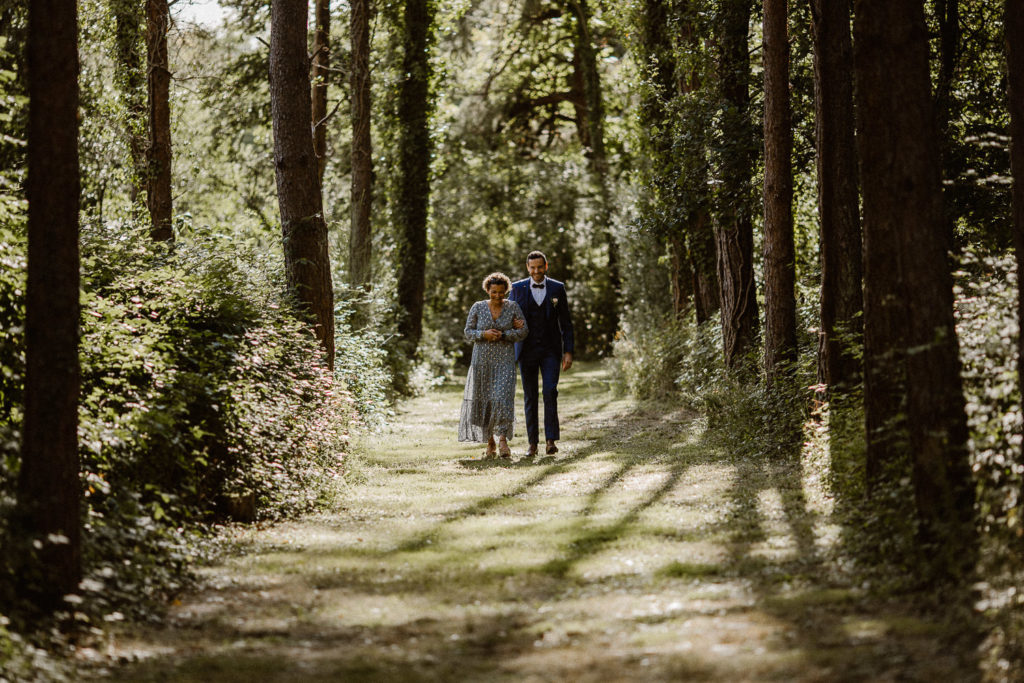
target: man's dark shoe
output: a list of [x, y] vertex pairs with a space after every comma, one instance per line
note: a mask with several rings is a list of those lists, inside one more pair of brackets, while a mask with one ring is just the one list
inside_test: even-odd
[[529, 443], [529, 449], [527, 453], [527, 457], [533, 457], [537, 455], [538, 445], [537, 443]]
[[546, 454], [552, 455], [558, 452], [558, 449], [553, 440], [546, 440]]

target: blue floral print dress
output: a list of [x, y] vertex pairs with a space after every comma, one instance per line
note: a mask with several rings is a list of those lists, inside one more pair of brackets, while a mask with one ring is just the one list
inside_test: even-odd
[[[518, 304], [509, 300], [503, 301], [503, 308], [497, 319], [492, 318], [488, 300], [475, 302], [469, 312], [464, 332], [466, 340], [474, 343], [471, 364], [467, 378], [460, 418], [458, 437], [459, 442], [486, 442], [490, 436], [512, 438], [514, 418], [514, 397], [516, 380], [514, 343], [526, 338], [528, 334], [524, 316]], [[489, 329], [497, 329], [503, 332], [502, 339], [492, 342], [483, 338], [483, 332]], [[524, 321], [524, 327], [515, 330], [512, 322], [517, 319]]]

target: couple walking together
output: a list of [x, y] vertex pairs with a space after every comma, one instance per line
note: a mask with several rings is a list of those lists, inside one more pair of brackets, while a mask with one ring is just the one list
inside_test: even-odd
[[513, 283], [502, 273], [489, 274], [482, 283], [489, 299], [476, 302], [470, 309], [465, 328], [466, 340], [474, 343], [471, 364], [467, 378], [459, 425], [459, 441], [487, 442], [487, 456], [512, 457], [507, 441], [513, 437], [515, 380], [515, 367], [518, 362], [523, 386], [526, 427], [529, 444], [528, 456], [536, 456], [538, 445], [538, 372], [542, 381], [544, 405], [544, 428], [547, 454], [556, 454], [559, 429], [557, 410], [557, 385], [560, 371], [571, 368], [573, 356], [573, 331], [564, 283], [546, 277], [548, 263], [544, 253], [533, 251], [527, 257], [528, 278]]

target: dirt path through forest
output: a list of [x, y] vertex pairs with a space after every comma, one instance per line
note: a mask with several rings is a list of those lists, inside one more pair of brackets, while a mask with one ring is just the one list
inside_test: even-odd
[[849, 584], [832, 551], [839, 536], [814, 462], [764, 463], [725, 454], [704, 443], [702, 422], [689, 414], [641, 408], [612, 395], [603, 369], [585, 364], [563, 376], [560, 399], [564, 440], [556, 457], [524, 458], [524, 437], [513, 440], [514, 462], [481, 459], [482, 447], [455, 442], [461, 387], [450, 386], [406, 404], [389, 434], [365, 438], [338, 510], [289, 523], [238, 532], [238, 553], [202, 571], [202, 586], [173, 607], [166, 625], [123, 632], [112, 644], [112, 655], [139, 659], [109, 674], [120, 681], [444, 681], [786, 680], [973, 680], [977, 667], [953, 626], [930, 621], [896, 599], [883, 600]]

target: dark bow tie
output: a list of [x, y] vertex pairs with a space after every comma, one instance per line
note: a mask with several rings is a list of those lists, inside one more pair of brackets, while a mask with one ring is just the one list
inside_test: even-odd
[[532, 288], [543, 289], [545, 288], [545, 284], [534, 284], [536, 283], [532, 284]]

